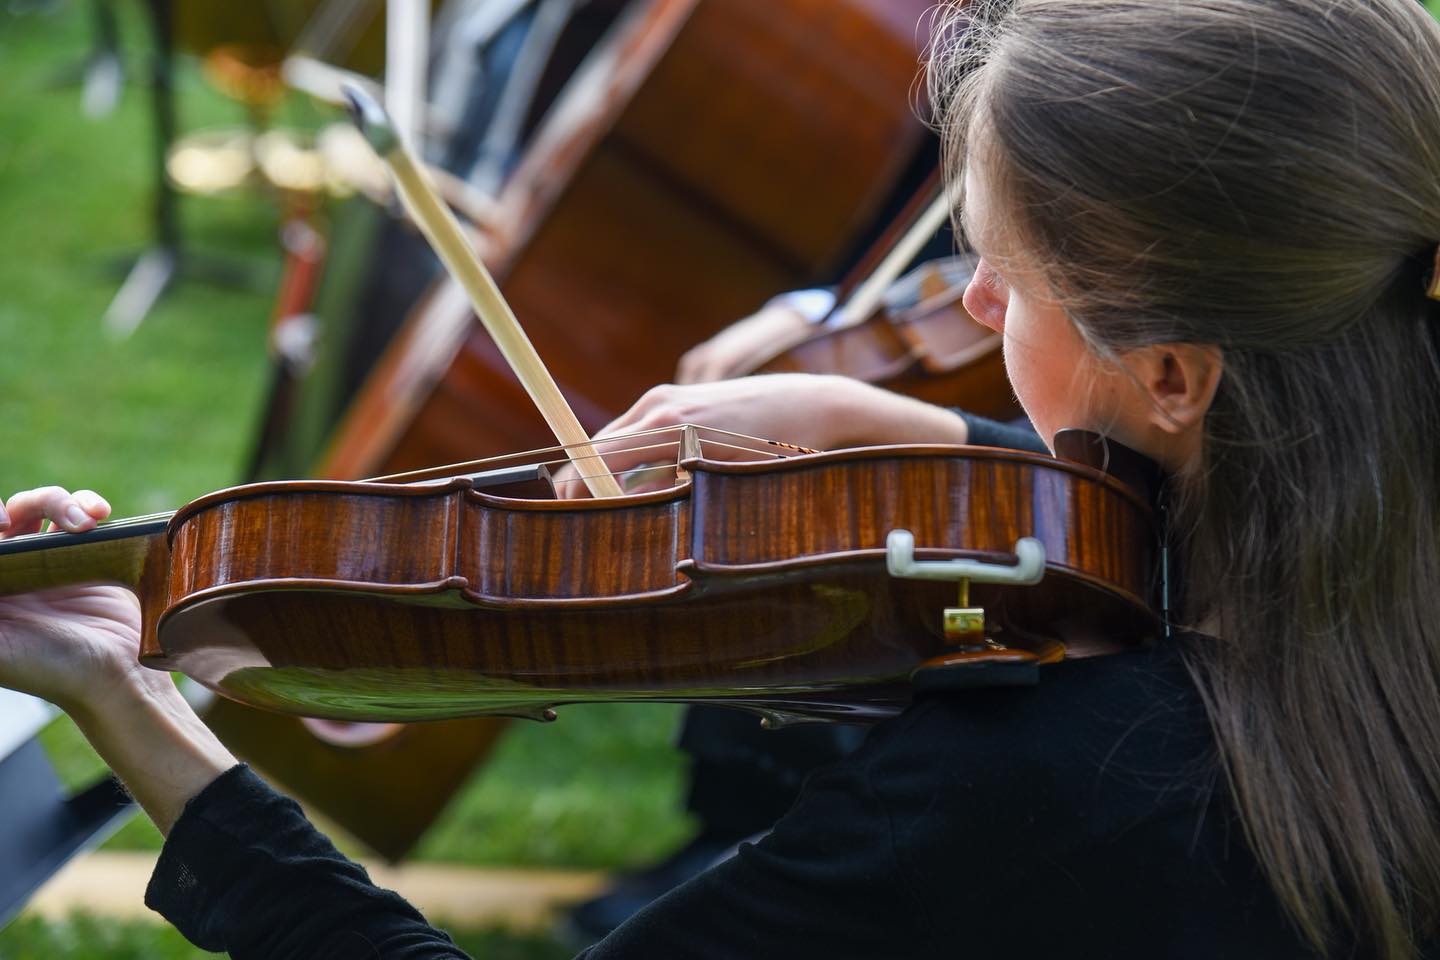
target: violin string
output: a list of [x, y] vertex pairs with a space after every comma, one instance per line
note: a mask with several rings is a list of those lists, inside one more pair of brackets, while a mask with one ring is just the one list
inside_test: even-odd
[[[749, 442], [765, 448], [779, 448], [807, 454], [819, 451], [797, 445], [710, 427], [688, 424], [683, 424], [646, 430], [590, 441], [598, 447], [606, 447], [597, 454], [602, 458], [609, 455], [630, 452], [635, 448], [619, 445], [627, 441], [647, 438], [663, 434], [670, 434], [677, 437], [669, 443], [678, 444], [687, 427], [695, 431], [700, 442], [717, 443], [716, 437]], [[554, 446], [424, 469], [372, 478], [369, 482], [387, 482], [392, 483], [433, 478], [449, 475], [477, 472], [484, 467], [508, 463], [517, 464], [534, 463], [547, 464], [560, 461], [568, 448], [578, 444]], [[766, 451], [736, 445], [734, 449], [748, 449], [757, 453]], [[595, 455], [583, 455], [578, 459], [591, 459]]]
[[[702, 449], [707, 446], [740, 451], [755, 455], [761, 459], [784, 458], [789, 455], [713, 439], [705, 440], [700, 441]], [[651, 463], [625, 470], [609, 471], [609, 475], [617, 479], [639, 472], [678, 467], [678, 463], [667, 462], [662, 464]], [[663, 443], [632, 447], [609, 451], [605, 455], [620, 453], [634, 454], [648, 451], [675, 448], [679, 446], [678, 441], [668, 441]], [[805, 448], [787, 444], [774, 443], [781, 449], [805, 452], [814, 452]], [[545, 462], [546, 467], [552, 464], [564, 464], [569, 461], [561, 458]], [[594, 478], [582, 474], [581, 479]], [[731, 434], [730, 435], [744, 438], [743, 435]], [[593, 456], [579, 459], [595, 459]]]
[[[659, 450], [671, 448], [679, 449], [681, 444], [672, 440], [667, 443], [648, 443], [644, 446], [633, 446], [620, 450], [612, 450], [599, 456], [582, 456], [582, 461], [591, 461], [620, 453], [644, 453], [648, 450]], [[550, 461], [544, 461], [543, 466], [551, 466], [558, 462], [562, 467], [565, 463], [574, 462], [562, 456], [558, 456]], [[605, 471], [612, 476], [618, 476], [632, 471]], [[668, 456], [667, 461], [674, 462], [674, 456]], [[654, 461], [649, 461], [648, 466], [654, 466]]]
[[[89, 532], [100, 530], [120, 530], [130, 527], [136, 527], [164, 520], [168, 521], [174, 515], [174, 511], [163, 511], [150, 514], [124, 518], [100, 523]], [[34, 533], [4, 538], [4, 542], [27, 541], [32, 538], [45, 537], [66, 537], [74, 535], [52, 527], [52, 529], [44, 530]]]
[[[806, 454], [811, 454], [821, 452], [814, 449], [782, 441], [759, 437], [708, 427], [696, 427], [695, 430], [739, 440], [745, 440], [766, 447], [779, 447]], [[705, 438], [701, 437], [702, 442], [705, 442]]]
[[[755, 454], [762, 459], [788, 458], [789, 454], [784, 454], [726, 443], [722, 441], [710, 440], [712, 441], [702, 441], [702, 448], [708, 446], [732, 450], [739, 450], [749, 453]], [[780, 445], [785, 449], [801, 452], [814, 452], [803, 448]]]
[[[596, 456], [583, 456], [577, 459], [601, 459], [605, 456], [620, 454], [627, 454], [642, 453], [648, 451], [679, 447], [679, 441], [672, 441], [621, 448], [606, 451]], [[565, 462], [570, 458], [558, 457], [551, 460], [545, 461], [545, 465]]]
[[[611, 471], [605, 474], [613, 478], [618, 479], [638, 474], [663, 470], [675, 471], [676, 465], [672, 463], [653, 463], [619, 471]], [[594, 475], [577, 474], [575, 477], [565, 478], [557, 481], [552, 478], [552, 482], [569, 484], [589, 479], [594, 479]]]
[[[696, 431], [701, 450], [708, 446], [768, 456], [785, 456], [773, 452], [719, 439], [723, 437], [801, 453], [813, 453], [818, 451], [784, 442], [764, 439], [717, 428], [691, 425], [677, 425], [657, 428], [600, 440], [595, 443], [614, 447], [596, 455], [582, 456], [576, 459], [597, 459], [616, 454], [632, 454], [679, 447], [686, 426]], [[395, 482], [407, 478], [449, 473], [475, 472], [466, 468], [501, 462], [531, 459], [538, 454], [563, 453], [565, 445], [535, 450], [375, 478], [371, 482]], [[142, 525], [172, 518], [175, 511], [162, 511], [100, 523], [95, 529], [113, 530]], [[603, 471], [606, 475], [619, 479], [641, 473], [677, 467], [679, 463], [667, 462], [662, 464], [650, 463], [619, 471]], [[615, 446], [624, 442], [653, 437], [670, 433], [676, 438], [656, 443], [625, 446]], [[50, 530], [5, 539], [13, 541], [33, 537], [66, 535], [61, 531]], [[567, 456], [534, 461], [546, 466], [572, 462]], [[580, 474], [576, 480], [594, 479], [595, 475]]]

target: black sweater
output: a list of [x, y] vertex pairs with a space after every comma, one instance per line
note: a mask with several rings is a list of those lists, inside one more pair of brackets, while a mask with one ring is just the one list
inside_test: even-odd
[[[1195, 689], [1173, 648], [1066, 662], [1043, 669], [1039, 686], [925, 696], [896, 719], [878, 726], [856, 754], [812, 776], [795, 807], [764, 840], [665, 896], [583, 955], [588, 960], [619, 958], [839, 958], [1004, 957], [1283, 958], [1309, 956], [1289, 929], [1242, 838], [1216, 765], [1213, 742]], [[292, 804], [241, 766], [223, 775], [189, 804], [167, 840], [146, 900], [201, 947], [264, 960], [461, 957], [461, 952], [397, 895], [374, 888], [360, 867], [340, 856]]]

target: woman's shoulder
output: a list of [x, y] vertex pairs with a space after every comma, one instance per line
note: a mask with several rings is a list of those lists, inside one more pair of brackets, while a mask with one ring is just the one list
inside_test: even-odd
[[983, 769], [987, 777], [972, 788], [1014, 791], [1025, 780], [1073, 787], [1075, 779], [1113, 780], [1145, 790], [1159, 778], [1170, 783], [1207, 781], [1218, 768], [1205, 708], [1176, 643], [1116, 655], [1073, 660], [1041, 668], [1035, 685], [984, 687], [921, 695], [904, 714], [877, 729], [867, 743], [865, 761], [873, 773], [889, 775], [910, 766], [965, 770]]
[[[1303, 956], [1247, 846], [1229, 800], [1203, 704], [1177, 649], [1168, 647], [1059, 664], [1042, 670], [1036, 686], [959, 691], [922, 697], [897, 719], [878, 728], [855, 759], [854, 774], [882, 812], [898, 872], [944, 939], [950, 936], [956, 898], [970, 901], [964, 914], [970, 936], [995, 945], [1025, 943], [1036, 951], [1100, 955], [1214, 956], [1263, 944], [1271, 957]], [[1033, 925], [1037, 910], [1047, 916], [1045, 924]]]
[[1203, 704], [1177, 649], [1161, 648], [1062, 663], [1042, 669], [1035, 686], [974, 689], [924, 696], [894, 721], [876, 729], [856, 758], [856, 772], [890, 817], [897, 851], [920, 873], [939, 868], [946, 852], [964, 848], [1022, 871], [1032, 860], [1053, 864], [1088, 849], [1105, 848], [1113, 859], [1139, 854], [1131, 845], [1165, 843], [1177, 849], [1207, 830], [1226, 832], [1233, 817]]

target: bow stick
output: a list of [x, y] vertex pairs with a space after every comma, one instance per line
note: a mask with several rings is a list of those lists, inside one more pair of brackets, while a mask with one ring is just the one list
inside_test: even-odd
[[469, 294], [473, 308], [575, 466], [594, 497], [618, 497], [624, 494], [573, 412], [523, 329], [454, 217], [432, 189], [379, 103], [360, 87], [346, 83], [343, 88], [357, 127], [390, 169], [406, 207], [449, 272]]
[[953, 207], [951, 191], [941, 187], [935, 197], [874, 271], [834, 313], [827, 321], [827, 325], [840, 329], [861, 323], [881, 304], [887, 291], [951, 215]]

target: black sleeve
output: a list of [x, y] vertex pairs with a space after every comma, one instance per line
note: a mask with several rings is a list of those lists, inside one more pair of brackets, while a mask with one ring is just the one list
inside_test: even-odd
[[1028, 451], [1044, 454], [1049, 452], [1041, 439], [1028, 422], [1018, 425], [1007, 424], [981, 417], [958, 408], [950, 408], [964, 419], [968, 428], [970, 444]]
[[[669, 957], [715, 960], [762, 956], [835, 960], [895, 960], [923, 954], [914, 950], [930, 931], [912, 884], [899, 875], [888, 815], [863, 764], [841, 764], [814, 776], [796, 808], [759, 845], [743, 845], [737, 856], [669, 894], [581, 956], [586, 960]], [[385, 960], [453, 960], [467, 956], [398, 895], [372, 886], [362, 867], [344, 858], [305, 818], [298, 805], [276, 793], [242, 765], [222, 775], [191, 802], [171, 832], [146, 893], [146, 902], [201, 948], [228, 952], [237, 960], [338, 960], [362, 956]]]
[[236, 960], [351, 960], [360, 956], [400, 960], [456, 960], [467, 956], [399, 895], [373, 886], [363, 868], [344, 857], [305, 817], [297, 804], [275, 792], [243, 764], [223, 774], [189, 802], [169, 835], [146, 893], [145, 903], [168, 919], [192, 942], [206, 950], [229, 953]]
[[1027, 421], [1019, 426], [986, 419], [955, 407], [949, 407], [958, 413], [971, 433], [971, 442], [978, 446], [999, 446], [1011, 450], [1029, 450], [1033, 453], [1048, 453], [1043, 441]]
[[[810, 776], [796, 804], [765, 839], [662, 897], [581, 956], [586, 960], [785, 958], [789, 960], [907, 960], [952, 955], [1093, 958], [1163, 956], [1186, 960], [1224, 956], [1307, 957], [1248, 849], [1218, 778], [1209, 723], [1180, 656], [1159, 646], [1154, 650], [1061, 662], [1035, 687], [977, 689], [958, 696], [921, 696], [904, 714], [876, 726], [857, 753]], [[307, 822], [296, 804], [277, 795], [244, 767], [236, 767], [192, 799], [167, 840], [145, 900], [202, 948], [228, 951], [238, 960], [453, 960], [466, 956], [397, 895], [378, 889]]]
[[[877, 789], [867, 744], [859, 753], [811, 775], [793, 809], [757, 844], [741, 844], [735, 855], [658, 899], [581, 956], [586, 960], [631, 960], [684, 957], [688, 960], [735, 960], [739, 958], [786, 958], [790, 960], [897, 960], [944, 955], [946, 951], [932, 939], [933, 926], [909, 872], [902, 867], [889, 804]], [[886, 741], [908, 725], [903, 719], [871, 734], [870, 741]]]

